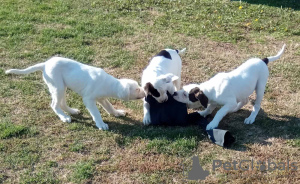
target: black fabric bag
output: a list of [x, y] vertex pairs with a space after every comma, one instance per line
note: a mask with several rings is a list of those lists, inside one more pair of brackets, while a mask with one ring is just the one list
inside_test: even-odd
[[209, 122], [208, 122], [206, 118], [202, 117], [199, 113], [195, 112], [188, 115], [186, 104], [177, 101], [167, 92], [168, 97], [167, 101], [163, 103], [159, 103], [150, 95], [147, 96], [145, 100], [149, 103], [150, 107], [150, 117], [151, 121], [150, 125], [157, 126], [161, 125], [170, 126], [180, 126], [199, 125], [201, 129], [205, 131], [212, 142], [220, 146], [227, 147], [231, 146], [235, 140], [235, 139], [228, 130], [215, 129], [206, 131], [206, 127]]

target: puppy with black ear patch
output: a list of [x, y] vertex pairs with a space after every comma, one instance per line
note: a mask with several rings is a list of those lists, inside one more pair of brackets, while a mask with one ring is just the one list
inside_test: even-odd
[[[180, 54], [184, 53], [186, 49], [180, 50], [181, 51], [170, 49], [165, 49], [160, 52], [151, 59], [149, 64], [145, 70], [143, 71], [141, 83], [144, 88], [146, 95], [152, 95], [159, 104], [168, 100], [167, 91], [173, 95], [175, 91], [180, 89], [181, 81], [181, 73], [182, 63], [181, 59], [179, 55]], [[149, 111], [149, 105], [144, 99], [144, 117], [143, 121], [144, 125], [149, 125], [151, 122]]]
[[192, 103], [193, 102], [199, 101], [203, 107], [207, 108], [208, 100], [208, 99], [204, 93], [197, 87], [196, 87], [192, 89], [189, 94], [189, 99]]
[[182, 90], [176, 92], [173, 97], [177, 101], [185, 103], [190, 107], [200, 107], [200, 104], [206, 108], [204, 111], [199, 111], [200, 115], [205, 117], [210, 114], [211, 114], [218, 104], [222, 106], [213, 119], [206, 127], [207, 130], [213, 129], [217, 127], [222, 119], [227, 113], [236, 112], [248, 102], [248, 97], [252, 94], [255, 89], [256, 93], [256, 98], [252, 113], [244, 122], [246, 124], [251, 124], [254, 122], [260, 108], [261, 102], [262, 101], [269, 73], [267, 64], [280, 58], [284, 51], [285, 45], [284, 45], [277, 55], [269, 57], [263, 59], [255, 58], [250, 59], [233, 71], [226, 73], [219, 73], [209, 80], [199, 85], [195, 84], [184, 86]]

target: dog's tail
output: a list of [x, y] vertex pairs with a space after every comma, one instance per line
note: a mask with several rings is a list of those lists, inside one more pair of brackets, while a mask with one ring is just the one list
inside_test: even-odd
[[185, 47], [184, 49], [180, 50], [176, 50], [176, 52], [180, 55], [184, 53], [185, 53], [186, 49]]
[[272, 62], [280, 58], [284, 51], [286, 44], [284, 44], [281, 50], [278, 52], [276, 56], [272, 56], [262, 59], [266, 64], [269, 64], [267, 63]]
[[21, 69], [11, 69], [4, 72], [7, 74], [27, 74], [41, 70], [39, 71], [42, 71], [44, 69], [45, 63], [40, 63], [29, 67], [25, 69], [19, 70]]

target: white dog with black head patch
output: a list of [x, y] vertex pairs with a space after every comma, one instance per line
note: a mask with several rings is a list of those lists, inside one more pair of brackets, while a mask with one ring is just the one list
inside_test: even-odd
[[[164, 102], [168, 100], [167, 91], [172, 95], [173, 95], [175, 91], [180, 89], [181, 81], [181, 73], [182, 63], [181, 59], [179, 55], [180, 54], [184, 53], [186, 49], [180, 50], [181, 51], [170, 49], [165, 49], [160, 52], [150, 60], [150, 62], [146, 69], [143, 71], [141, 83], [145, 90], [146, 96], [151, 95], [160, 103]], [[144, 117], [143, 121], [145, 125], [149, 125], [151, 123], [149, 109], [149, 105], [144, 99]]]
[[63, 111], [73, 114], [77, 114], [81, 111], [69, 107], [66, 102], [66, 89], [69, 88], [82, 96], [84, 104], [90, 113], [98, 128], [104, 130], [108, 130], [108, 125], [103, 122], [101, 115], [96, 105], [98, 101], [107, 112], [115, 116], [125, 116], [125, 112], [122, 110], [116, 110], [106, 98], [112, 97], [124, 100], [131, 100], [145, 98], [145, 93], [142, 87], [140, 87], [136, 81], [128, 79], [117, 79], [106, 73], [103, 69], [90, 66], [80, 63], [70, 59], [59, 57], [53, 57], [45, 62], [37, 64], [22, 70], [16, 69], [11, 69], [6, 71], [6, 74], [28, 74], [37, 71], [43, 71], [43, 78], [48, 87], [51, 94], [52, 100], [51, 106], [53, 110], [63, 122], [71, 122], [70, 116], [66, 115]]
[[260, 108], [269, 74], [267, 64], [280, 58], [284, 51], [285, 45], [284, 45], [277, 55], [269, 57], [263, 59], [255, 58], [250, 59], [233, 71], [226, 73], [219, 73], [209, 80], [199, 85], [195, 84], [191, 84], [183, 87], [183, 89], [176, 92], [173, 94], [174, 99], [180, 102], [187, 103], [191, 107], [200, 107], [200, 104], [206, 108], [204, 111], [199, 111], [199, 114], [205, 117], [210, 114], [218, 105], [222, 106], [213, 119], [206, 127], [207, 130], [216, 128], [221, 120], [227, 113], [236, 112], [248, 102], [248, 97], [252, 94], [255, 89], [256, 93], [256, 98], [252, 113], [244, 122], [246, 124], [251, 124], [254, 122]]

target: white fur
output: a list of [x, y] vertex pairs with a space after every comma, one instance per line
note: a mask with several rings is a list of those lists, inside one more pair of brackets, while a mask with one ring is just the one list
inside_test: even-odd
[[66, 89], [69, 88], [82, 96], [84, 104], [90, 113], [98, 128], [104, 130], [108, 130], [108, 125], [103, 122], [99, 111], [96, 105], [97, 100], [107, 112], [115, 116], [124, 116], [125, 112], [122, 110], [115, 110], [106, 98], [111, 97], [127, 100], [140, 99], [146, 96], [145, 95], [144, 89], [139, 86], [137, 82], [129, 79], [117, 79], [106, 73], [103, 69], [90, 66], [80, 63], [70, 59], [59, 57], [53, 57], [45, 62], [37, 64], [22, 70], [15, 69], [7, 70], [6, 74], [12, 73], [17, 74], [28, 74], [39, 70], [43, 72], [43, 78], [48, 87], [52, 97], [51, 107], [63, 122], [71, 122], [71, 118], [62, 111], [65, 111], [71, 114], [78, 114], [79, 110], [68, 107], [65, 98]]
[[[180, 50], [177, 54], [176, 50], [169, 49], [165, 49], [171, 56], [172, 60], [169, 59], [162, 56], [156, 56], [152, 59], [147, 67], [143, 72], [141, 83], [144, 88], [149, 81], [160, 94], [159, 98], [152, 96], [160, 103], [168, 100], [167, 91], [173, 95], [175, 91], [180, 89], [181, 83], [181, 73], [182, 63], [181, 59], [179, 55], [180, 54], [184, 53], [186, 49]], [[150, 124], [149, 104], [144, 100], [144, 119], [143, 121], [145, 125]], [[146, 95], [148, 95], [147, 93], [146, 91]]]
[[[216, 114], [213, 120], [208, 124], [206, 128], [207, 130], [211, 129], [216, 128], [221, 120], [227, 113], [236, 112], [245, 105], [248, 101], [248, 97], [252, 94], [255, 89], [257, 97], [256, 98], [252, 113], [249, 117], [245, 119], [244, 124], [251, 124], [254, 122], [260, 108], [261, 102], [262, 101], [269, 73], [267, 65], [260, 59], [256, 58], [248, 60], [236, 69], [228, 73], [219, 73], [209, 80], [199, 85], [195, 84], [184, 86], [182, 90], [175, 92], [178, 93], [174, 97], [175, 100], [188, 104], [188, 106], [192, 107], [200, 107], [199, 100], [196, 104], [190, 101], [188, 97], [190, 89], [197, 87], [207, 96], [208, 100], [208, 104], [207, 108], [203, 111], [199, 111], [200, 115], [205, 116], [209, 115], [219, 104], [223, 107], [219, 110]], [[268, 57], [270, 63], [280, 58], [283, 53], [285, 46], [285, 44], [276, 56]]]

